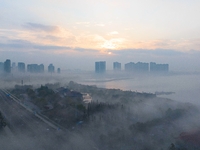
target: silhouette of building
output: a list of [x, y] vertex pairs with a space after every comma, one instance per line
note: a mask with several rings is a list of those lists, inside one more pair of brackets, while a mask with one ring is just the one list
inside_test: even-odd
[[134, 62], [130, 62], [128, 63], [127, 63], [124, 65], [125, 71], [133, 71], [135, 63]]
[[28, 64], [27, 67], [27, 71], [31, 73], [37, 73], [38, 71], [38, 65], [36, 64]]
[[25, 72], [25, 63], [21, 62], [18, 62], [18, 71], [21, 72]]
[[17, 67], [15, 62], [12, 62], [11, 72], [13, 72], [17, 71]]
[[43, 73], [44, 71], [44, 65], [43, 64], [37, 65], [39, 64], [28, 64], [27, 67], [27, 72], [34, 73]]
[[149, 63], [139, 62], [137, 62], [135, 66], [135, 71], [142, 72], [148, 72], [149, 70]]
[[4, 72], [9, 73], [11, 73], [11, 62], [8, 58], [4, 63]]
[[95, 62], [95, 72], [98, 73], [105, 73], [106, 69], [106, 62], [104, 61], [98, 61], [100, 62]]
[[148, 72], [149, 70], [149, 63], [137, 62], [138, 63], [131, 62], [126, 64], [125, 65], [125, 71], [138, 72]]
[[12, 68], [16, 68], [16, 63], [14, 62], [12, 62]]
[[57, 70], [58, 75], [59, 74], [60, 74], [61, 71], [59, 67]]
[[56, 68], [52, 65], [54, 64], [50, 64], [48, 67], [48, 72], [50, 73], [54, 73], [55, 69]]
[[113, 62], [113, 70], [121, 70], [121, 63], [117, 62]]
[[40, 73], [44, 73], [44, 66], [45, 65], [41, 64], [39, 66], [39, 71]]
[[150, 72], [161, 71], [167, 71], [168, 73], [169, 69], [169, 65], [167, 64], [157, 64], [154, 62], [150, 62]]
[[0, 62], [0, 72], [3, 72], [4, 70], [4, 63], [2, 62]]

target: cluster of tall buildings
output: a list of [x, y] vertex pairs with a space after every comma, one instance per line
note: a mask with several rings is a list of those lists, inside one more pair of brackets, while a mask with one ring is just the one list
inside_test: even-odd
[[125, 70], [127, 71], [131, 71], [142, 72], [149, 71], [149, 65], [150, 64], [141, 62], [133, 63], [135, 62], [132, 62], [125, 64]]
[[[3, 72], [6, 73], [11, 73], [12, 71], [15, 72], [17, 71], [23, 73], [27, 72], [32, 73], [43, 73], [45, 72], [44, 65], [42, 64], [28, 64], [26, 68], [26, 66], [24, 62], [18, 62], [18, 66], [17, 67], [15, 62], [12, 63], [12, 66], [11, 64], [11, 60], [8, 59], [4, 62], [0, 62], [0, 72], [3, 73]], [[48, 71], [49, 73], [53, 73], [55, 72], [55, 68], [53, 64], [50, 64], [48, 67]], [[60, 68], [58, 68], [57, 71], [57, 73], [60, 73]]]
[[[26, 66], [24, 62], [18, 62], [18, 64], [16, 67], [16, 63], [13, 62], [11, 67], [11, 60], [8, 59], [4, 62], [0, 62], [0, 73], [4, 72], [5, 73], [11, 73], [12, 71], [15, 72], [17, 71], [22, 73], [26, 72], [33, 73], [44, 73], [45, 71], [44, 67], [45, 68], [43, 64], [29, 64]], [[124, 70], [130, 72], [168, 72], [169, 70], [169, 64], [157, 64], [154, 62], [150, 62], [150, 65], [149, 63], [141, 62], [133, 63], [135, 62], [129, 62], [124, 65]], [[106, 71], [106, 61], [97, 61], [99, 62], [95, 62], [95, 72], [98, 73], [105, 73]], [[113, 62], [113, 69], [114, 71], [118, 71], [122, 70], [121, 63], [117, 62]], [[49, 64], [48, 68], [48, 72], [50, 73], [54, 73], [55, 72], [55, 68], [53, 64]], [[60, 73], [60, 68], [57, 68], [57, 73]]]
[[[141, 62], [133, 63], [135, 62], [129, 62], [124, 65], [124, 70], [130, 72], [150, 72], [148, 71], [153, 72], [168, 72], [169, 70], [169, 64], [157, 64], [154, 62], [150, 62], [150, 65], [149, 63]], [[104, 61], [98, 61], [100, 62], [95, 62], [95, 72], [98, 73], [102, 73], [106, 72], [106, 62]], [[117, 62], [113, 62], [113, 70], [117, 71], [121, 70], [121, 63]]]
[[[44, 65], [43, 64], [37, 65], [39, 64], [28, 64], [27, 67], [27, 72], [34, 73], [43, 73], [44, 71]], [[25, 70], [25, 68], [22, 69]], [[18, 66], [19, 67], [19, 63]], [[19, 70], [19, 68], [17, 69]], [[25, 66], [25, 65], [24, 64], [24, 66]]]

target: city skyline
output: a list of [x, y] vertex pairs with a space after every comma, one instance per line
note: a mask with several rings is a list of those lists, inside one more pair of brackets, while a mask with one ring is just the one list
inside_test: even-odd
[[35, 63], [39, 60], [45, 65], [52, 63], [64, 69], [80, 69], [89, 70], [94, 66], [93, 62], [97, 60], [104, 60], [109, 63], [108, 69], [112, 68], [112, 62], [117, 60], [122, 63], [134, 61], [150, 62], [155, 61], [163, 64], [169, 62], [172, 70], [186, 71], [200, 71], [199, 63], [200, 51], [199, 41], [200, 37], [200, 20], [197, 14], [199, 14], [200, 1], [195, 0], [191, 1], [187, 0], [181, 1], [162, 1], [154, 0], [150, 1], [142, 0], [108, 1], [99, 0], [95, 1], [87, 0], [82, 1], [78, 0], [72, 2], [61, 0], [62, 1], [49, 0], [51, 1], [43, 0], [27, 1], [23, 0], [15, 1], [8, 1], [2, 0], [0, 8], [2, 13], [0, 13], [0, 59], [10, 58], [15, 62], [21, 61], [29, 63]]
[[[0, 62], [0, 73], [10, 73], [19, 72], [23, 73], [27, 72], [32, 73], [44, 73], [46, 71], [50, 73], [54, 73], [55, 71], [55, 67], [52, 63], [48, 65], [48, 66], [45, 70], [45, 68], [44, 64], [40, 63], [42, 64], [27, 64], [24, 62], [19, 62], [17, 63], [18, 65], [17, 64], [16, 66], [16, 62], [13, 62], [9, 59], [5, 59], [7, 60], [3, 62]], [[60, 68], [57, 68], [57, 73], [60, 73]], [[11, 64], [12, 63], [12, 66]]]
[[[16, 72], [16, 71], [24, 73], [26, 72], [33, 73], [43, 73], [46, 71], [49, 73], [54, 73], [56, 72], [60, 74], [61, 70], [58, 66], [57, 71], [56, 71], [55, 67], [51, 62], [45, 70], [45, 68], [44, 64], [27, 64], [27, 66], [25, 62], [19, 62], [17, 63], [18, 65], [16, 66], [16, 62], [12, 62], [11, 61], [10, 59], [6, 59], [6, 61], [4, 62], [0, 62], [0, 69], [1, 73], [3, 71], [7, 73]], [[138, 63], [133, 62], [125, 63], [123, 69], [122, 67], [122, 63], [116, 61], [112, 63], [113, 65], [112, 71], [134, 71], [138, 72], [143, 71], [141, 72], [148, 71], [152, 72], [157, 71], [169, 71], [169, 64], [160, 64], [153, 62], [148, 63], [146, 62], [136, 62]], [[107, 65], [106, 61], [96, 61], [94, 71], [97, 73], [104, 73], [107, 71], [109, 71], [109, 69], [107, 69]], [[12, 63], [12, 65], [10, 64]]]

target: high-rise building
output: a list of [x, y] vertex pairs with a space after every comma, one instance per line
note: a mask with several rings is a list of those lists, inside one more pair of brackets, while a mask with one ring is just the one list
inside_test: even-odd
[[41, 64], [37, 67], [39, 67], [39, 71], [40, 73], [44, 73], [44, 66], [45, 65]]
[[135, 65], [135, 71], [140, 72], [148, 72], [149, 70], [149, 63], [139, 62], [138, 61]]
[[113, 70], [121, 70], [121, 63], [117, 62], [113, 62]]
[[4, 71], [7, 73], [11, 73], [11, 62], [8, 58], [4, 63]]
[[127, 63], [124, 65], [125, 71], [133, 71], [135, 63], [134, 62], [130, 62], [128, 63]]
[[17, 71], [17, 67], [15, 62], [12, 62], [11, 72], [13, 72]]
[[44, 71], [44, 65], [43, 64], [37, 65], [39, 64], [28, 64], [27, 67], [27, 72], [34, 73], [43, 73]]
[[169, 64], [157, 64], [154, 62], [150, 62], [150, 70], [151, 72], [160, 71], [167, 71], [168, 73], [169, 69]]
[[125, 70], [127, 71], [142, 72], [148, 72], [149, 70], [149, 63], [140, 62], [134, 63], [135, 62], [131, 62], [126, 64], [125, 65]]
[[54, 64], [50, 64], [48, 67], [48, 72], [50, 73], [54, 73], [55, 69], [56, 68], [52, 65]]
[[16, 63], [14, 62], [12, 62], [12, 68], [16, 68]]
[[36, 64], [28, 64], [27, 67], [27, 71], [31, 73], [37, 73], [38, 71], [38, 65]]
[[60, 74], [61, 71], [59, 67], [57, 70], [58, 75], [59, 74]]
[[4, 70], [4, 63], [2, 62], [0, 62], [0, 72], [3, 72]]
[[95, 72], [98, 73], [105, 73], [106, 69], [106, 62], [104, 61], [98, 61], [100, 62], [95, 62]]
[[18, 71], [21, 72], [25, 72], [25, 63], [21, 62], [18, 62]]

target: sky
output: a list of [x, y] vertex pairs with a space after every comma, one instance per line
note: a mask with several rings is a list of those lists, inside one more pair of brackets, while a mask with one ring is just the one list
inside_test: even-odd
[[71, 69], [94, 70], [94, 61], [107, 61], [107, 70], [112, 70], [112, 63], [115, 61], [121, 62], [123, 67], [125, 63], [132, 62], [147, 62], [168, 63], [171, 71], [200, 71], [200, 16], [200, 0], [105, 0], [48, 0], [0, 0], [0, 61], [2, 62], [9, 58], [13, 62], [25, 62], [26, 64], [35, 63], [39, 64], [43, 63], [46, 67], [51, 63], [62, 70]]

